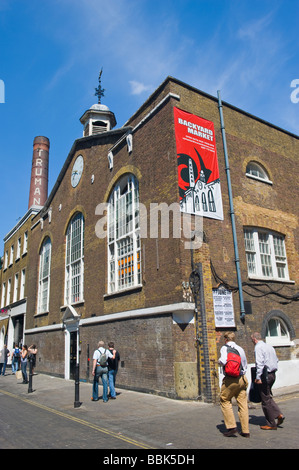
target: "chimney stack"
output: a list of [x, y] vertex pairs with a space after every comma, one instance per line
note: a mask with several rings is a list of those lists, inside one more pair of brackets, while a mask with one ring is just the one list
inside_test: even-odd
[[48, 196], [48, 174], [49, 152], [50, 143], [48, 137], [39, 136], [35, 138], [33, 144], [33, 151], [32, 166], [29, 199], [28, 209], [34, 206], [40, 207], [44, 206]]

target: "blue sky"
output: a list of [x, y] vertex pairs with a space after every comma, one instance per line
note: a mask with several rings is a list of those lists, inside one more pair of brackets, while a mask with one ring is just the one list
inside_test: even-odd
[[118, 127], [122, 126], [163, 80], [170, 75], [215, 96], [219, 88], [223, 100], [298, 135], [299, 123], [299, 104], [291, 101], [291, 82], [299, 77], [298, 31], [299, 27], [299, 1], [292, 0], [96, 0], [0, 0], [0, 79], [4, 85], [4, 102], [0, 102], [0, 156], [1, 160], [0, 237], [0, 255], [3, 254], [3, 238], [28, 209], [28, 203], [33, 142], [34, 136], [43, 135], [50, 138], [49, 193], [52, 188], [75, 139], [82, 137], [82, 127], [79, 120], [85, 110], [97, 101], [94, 93], [99, 71], [103, 66], [102, 85], [106, 91], [102, 101], [115, 113]]

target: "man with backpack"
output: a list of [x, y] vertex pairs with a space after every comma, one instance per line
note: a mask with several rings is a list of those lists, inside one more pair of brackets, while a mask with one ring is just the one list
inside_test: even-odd
[[14, 348], [12, 351], [11, 357], [12, 359], [12, 373], [14, 374], [18, 371], [20, 359], [21, 357], [21, 352], [17, 344], [15, 344]]
[[105, 348], [103, 341], [99, 341], [98, 345], [98, 349], [94, 351], [93, 358], [93, 364], [92, 375], [94, 376], [93, 387], [93, 392], [92, 401], [99, 401], [98, 392], [98, 385], [99, 377], [101, 377], [103, 388], [103, 402], [108, 402], [108, 358], [115, 359], [116, 350], [111, 351]]
[[223, 435], [227, 437], [234, 436], [237, 432], [237, 428], [231, 401], [233, 397], [236, 399], [238, 406], [238, 414], [241, 426], [241, 436], [246, 437], [250, 437], [249, 428], [248, 404], [246, 390], [248, 386], [248, 382], [245, 375], [247, 368], [247, 361], [244, 349], [235, 343], [235, 336], [234, 332], [225, 332], [224, 337], [225, 345], [221, 348], [220, 353], [219, 364], [223, 366], [224, 375], [220, 395], [220, 404], [227, 430]]

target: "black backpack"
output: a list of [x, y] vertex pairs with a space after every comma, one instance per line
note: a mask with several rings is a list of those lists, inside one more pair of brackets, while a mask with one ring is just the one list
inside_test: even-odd
[[14, 351], [13, 357], [15, 358], [19, 358], [20, 356], [20, 352], [19, 348], [16, 347]]

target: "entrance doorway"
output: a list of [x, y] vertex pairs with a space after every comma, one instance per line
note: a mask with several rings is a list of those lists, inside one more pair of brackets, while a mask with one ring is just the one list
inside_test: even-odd
[[74, 332], [70, 332], [70, 379], [75, 380], [76, 367], [77, 357], [77, 331], [72, 331]]
[[68, 306], [63, 316], [63, 321], [65, 328], [65, 378], [75, 380], [76, 371], [76, 367], [77, 359], [79, 363], [79, 347], [79, 328], [80, 316], [72, 306]]
[[20, 315], [12, 317], [12, 319], [14, 330], [14, 337], [13, 339], [15, 344], [19, 346], [23, 344], [24, 328], [24, 315]]

